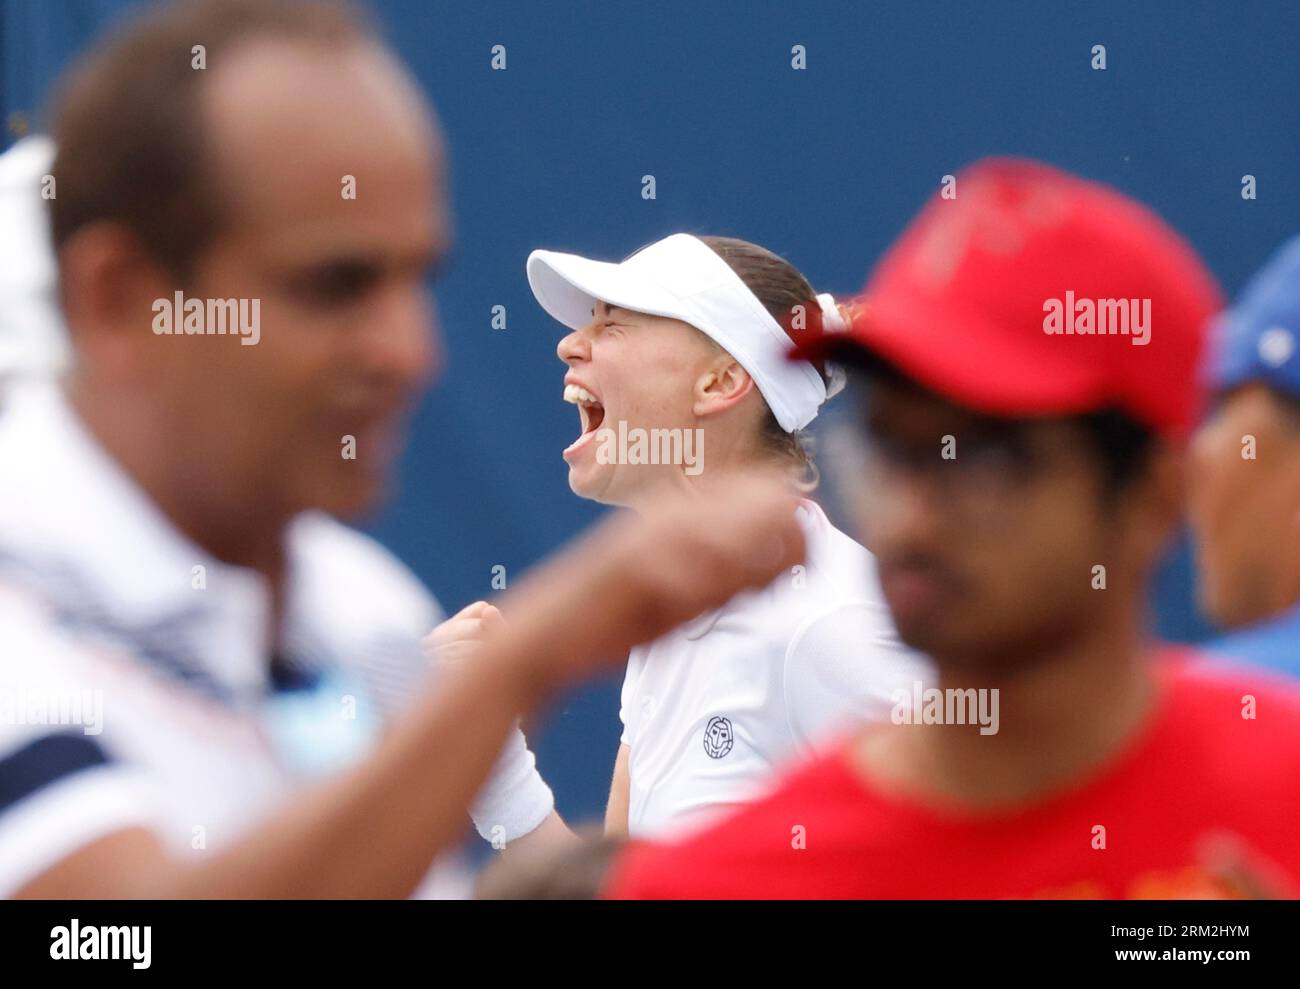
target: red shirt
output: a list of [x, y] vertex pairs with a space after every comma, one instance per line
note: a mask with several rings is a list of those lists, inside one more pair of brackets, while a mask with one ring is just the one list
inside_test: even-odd
[[[773, 792], [678, 845], [632, 845], [613, 870], [605, 894], [612, 898], [1167, 898], [1228, 896], [1234, 891], [1205, 872], [1200, 844], [1209, 835], [1232, 834], [1247, 854], [1248, 871], [1276, 896], [1300, 896], [1300, 690], [1276, 680], [1254, 679], [1238, 670], [1230, 678], [1163, 662], [1156, 673], [1162, 689], [1153, 715], [1127, 746], [1070, 791], [1009, 811], [975, 813], [937, 810], [917, 800], [881, 792], [849, 765], [847, 745], [797, 768]], [[1254, 718], [1242, 717], [1248, 694], [1255, 699]]]

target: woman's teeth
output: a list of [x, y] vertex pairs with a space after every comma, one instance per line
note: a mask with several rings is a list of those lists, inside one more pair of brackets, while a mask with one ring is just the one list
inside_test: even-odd
[[578, 405], [580, 415], [583, 434], [593, 431], [599, 427], [604, 417], [604, 409], [598, 398], [581, 386], [573, 384], [565, 385], [564, 394], [565, 401]]
[[578, 406], [581, 420], [581, 435], [565, 450], [565, 454], [569, 454], [586, 445], [595, 435], [596, 431], [603, 422], [605, 413], [604, 407], [596, 396], [581, 386], [574, 384], [566, 384], [564, 388], [564, 400]]

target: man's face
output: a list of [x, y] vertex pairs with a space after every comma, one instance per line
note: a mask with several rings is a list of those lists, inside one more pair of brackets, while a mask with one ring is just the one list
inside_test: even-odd
[[1198, 595], [1203, 609], [1218, 624], [1235, 627], [1271, 616], [1300, 600], [1300, 475], [1300, 418], [1262, 384], [1249, 384], [1225, 395], [1197, 434], [1193, 447], [1195, 473], [1190, 496], [1191, 519], [1196, 538], [1199, 561]]
[[[1109, 604], [1118, 574], [1133, 565], [1121, 552], [1125, 527], [1102, 496], [1100, 468], [1089, 455], [1078, 425], [1059, 419], [1013, 423], [976, 415], [919, 390], [872, 380], [862, 404], [867, 453], [856, 512], [864, 543], [876, 554], [883, 591], [903, 641], [933, 657], [943, 667], [981, 673], [1004, 672], [1026, 664], [1073, 637]], [[1107, 566], [1110, 590], [1093, 590], [1094, 567]]]
[[222, 462], [222, 469], [284, 511], [315, 507], [347, 515], [369, 508], [384, 491], [404, 442], [405, 419], [436, 368], [439, 352], [428, 270], [448, 249], [449, 219], [442, 191], [442, 165], [436, 134], [420, 99], [390, 57], [371, 47], [322, 48], [261, 41], [236, 51], [207, 81], [204, 103], [228, 225], [200, 259], [185, 295], [260, 300], [260, 341], [250, 347], [231, 337], [155, 337], [148, 345], [162, 351], [159, 373], [171, 378], [164, 386], [189, 402], [188, 442]]

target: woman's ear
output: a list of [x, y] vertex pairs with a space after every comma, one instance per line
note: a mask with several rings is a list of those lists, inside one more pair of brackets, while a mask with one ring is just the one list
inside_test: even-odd
[[697, 378], [694, 389], [693, 414], [698, 417], [705, 417], [727, 411], [743, 400], [755, 388], [753, 380], [747, 371], [727, 355], [723, 355], [722, 359], [712, 365]]

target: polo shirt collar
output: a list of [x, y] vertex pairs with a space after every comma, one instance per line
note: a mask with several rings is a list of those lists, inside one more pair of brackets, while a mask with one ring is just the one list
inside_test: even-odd
[[264, 693], [268, 678], [267, 659], [274, 644], [268, 582], [253, 570], [222, 563], [182, 534], [90, 433], [57, 386], [42, 384], [20, 388], [0, 414], [0, 455], [7, 466], [8, 481], [0, 481], [0, 547], [33, 572], [71, 608], [84, 617], [92, 613], [126, 634], [167, 630], [190, 663], [197, 665], [227, 693], [239, 697]]

